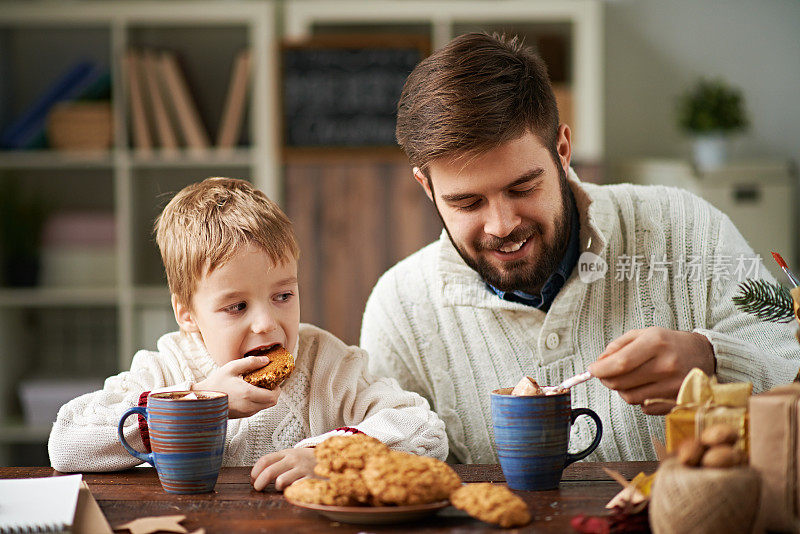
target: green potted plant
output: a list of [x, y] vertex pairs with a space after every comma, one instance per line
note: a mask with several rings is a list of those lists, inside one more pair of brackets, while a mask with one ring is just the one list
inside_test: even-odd
[[40, 267], [40, 257], [42, 232], [47, 213], [44, 203], [37, 195], [23, 195], [17, 182], [8, 179], [0, 180], [0, 284], [7, 286], [35, 286], [38, 282]]
[[744, 105], [744, 100], [740, 90], [720, 80], [707, 80], [701, 79], [694, 87], [680, 97], [679, 104], [679, 126], [686, 132], [692, 136], [694, 161], [699, 169], [707, 169], [718, 167], [724, 163], [727, 157], [727, 148], [731, 135], [745, 129], [748, 123]]

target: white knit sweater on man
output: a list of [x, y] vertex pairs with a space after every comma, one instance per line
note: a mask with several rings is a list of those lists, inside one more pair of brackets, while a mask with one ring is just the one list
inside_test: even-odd
[[[298, 446], [312, 446], [337, 433], [335, 429], [346, 427], [356, 428], [395, 449], [443, 459], [447, 456], [447, 442], [442, 422], [419, 395], [401, 390], [395, 380], [375, 377], [367, 369], [367, 353], [358, 348], [348, 346], [327, 331], [301, 323], [294, 372], [283, 382], [277, 404], [246, 418], [228, 420], [223, 466], [252, 466], [261, 455]], [[75, 398], [60, 409], [50, 435], [48, 447], [52, 467], [61, 472], [118, 470], [133, 467], [141, 462], [126, 452], [118, 440], [117, 427], [119, 419], [128, 408], [137, 405], [140, 394], [147, 391], [184, 390], [208, 376], [218, 366], [208, 353], [199, 335], [174, 332], [158, 339], [158, 352], [141, 350], [134, 356], [131, 370], [107, 379], [102, 390]], [[139, 451], [144, 451], [136, 414], [126, 420], [124, 434], [129, 443]]]
[[[451, 452], [460, 462], [496, 463], [489, 393], [496, 388], [513, 386], [526, 374], [550, 386], [582, 371], [602, 353], [608, 343], [630, 330], [653, 326], [701, 333], [709, 339], [715, 352], [718, 379], [723, 382], [752, 381], [755, 393], [792, 380], [800, 367], [800, 351], [791, 325], [762, 322], [735, 309], [732, 299], [743, 276], [738, 266], [752, 267], [755, 254], [726, 215], [692, 194], [675, 188], [624, 184], [605, 186], [581, 183], [571, 170], [569, 180], [580, 216], [580, 252], [594, 252], [609, 268], [601, 279], [586, 283], [579, 276], [580, 261], [546, 313], [526, 305], [503, 300], [488, 290], [478, 274], [464, 263], [446, 235], [394, 266], [380, 279], [368, 301], [362, 325], [361, 346], [370, 353], [370, 368], [376, 373], [397, 378], [404, 388], [422, 394], [445, 422]], [[646, 415], [595, 379], [572, 389], [572, 406], [593, 408], [605, 424], [601, 444], [588, 460], [656, 460], [652, 437], [664, 442], [664, 417]], [[582, 449], [592, 440], [593, 422], [582, 416], [573, 427], [570, 450]], [[625, 263], [642, 265], [639, 277], [620, 267]], [[748, 276], [774, 280], [762, 266]], [[699, 261], [705, 263], [703, 272], [695, 270]]]

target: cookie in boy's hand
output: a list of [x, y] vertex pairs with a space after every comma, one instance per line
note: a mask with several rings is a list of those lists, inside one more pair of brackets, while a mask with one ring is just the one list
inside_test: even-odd
[[243, 379], [252, 385], [272, 390], [291, 374], [295, 367], [292, 355], [281, 346], [275, 346], [263, 354], [271, 359], [268, 365], [244, 375]]

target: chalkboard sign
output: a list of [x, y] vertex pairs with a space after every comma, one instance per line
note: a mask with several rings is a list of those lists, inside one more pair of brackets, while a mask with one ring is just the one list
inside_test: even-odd
[[283, 51], [283, 93], [284, 145], [299, 147], [392, 146], [396, 144], [395, 137], [396, 107], [404, 82], [417, 63], [428, 54], [428, 42], [416, 37], [379, 38], [355, 38], [348, 36], [346, 40], [338, 38], [319, 39], [302, 45], [285, 45]]

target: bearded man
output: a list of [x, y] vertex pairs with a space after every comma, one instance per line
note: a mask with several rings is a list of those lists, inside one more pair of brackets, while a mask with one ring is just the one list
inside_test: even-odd
[[[792, 380], [798, 371], [798, 346], [788, 325], [762, 322], [737, 310], [732, 301], [743, 273], [714, 267], [722, 258], [752, 260], [755, 254], [728, 218], [702, 199], [679, 189], [655, 186], [583, 184], [571, 168], [571, 133], [568, 125], [560, 124], [554, 95], [542, 59], [515, 39], [466, 33], [421, 62], [408, 77], [398, 105], [397, 140], [410, 159], [413, 175], [437, 210], [445, 229], [441, 238], [392, 267], [376, 284], [364, 312], [360, 345], [369, 351], [372, 371], [398, 379], [403, 387], [425, 396], [446, 424], [452, 458], [465, 463], [497, 463], [490, 407], [490, 391], [515, 384], [526, 374], [549, 386], [588, 369], [597, 378], [572, 389], [573, 405], [592, 407], [604, 421], [604, 438], [590, 460], [656, 460], [651, 436], [664, 441], [664, 415], [670, 404], [643, 404], [646, 399], [675, 399], [684, 376], [695, 366], [723, 382], [752, 381], [755, 393]], [[586, 448], [594, 433], [588, 418], [581, 418], [573, 425], [571, 448]], [[773, 280], [760, 263], [752, 276]]]

